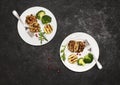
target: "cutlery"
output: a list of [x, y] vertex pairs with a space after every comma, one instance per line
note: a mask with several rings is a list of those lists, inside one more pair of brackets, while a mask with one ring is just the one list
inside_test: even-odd
[[[27, 33], [30, 37], [33, 37], [34, 35], [34, 33], [30, 32], [29, 29], [29, 27], [28, 27], [24, 24], [16, 10], [13, 10], [12, 13], [21, 23], [24, 27], [27, 32]], [[28, 31], [27, 31], [27, 30], [28, 30]]]
[[[98, 59], [95, 58], [97, 57], [93, 56], [95, 61], [98, 68], [101, 69], [103, 68], [102, 65], [98, 60]], [[89, 42], [86, 40], [84, 40], [86, 46], [90, 46]], [[87, 50], [92, 51], [91, 47]]]

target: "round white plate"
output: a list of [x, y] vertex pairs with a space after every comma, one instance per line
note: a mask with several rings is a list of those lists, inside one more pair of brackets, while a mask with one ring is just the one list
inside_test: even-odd
[[73, 33], [66, 37], [63, 41], [60, 47], [60, 51], [63, 49], [63, 46], [66, 46], [65, 51], [65, 56], [66, 58], [64, 62], [61, 57], [62, 53], [60, 52], [60, 57], [64, 65], [69, 69], [76, 72], [82, 72], [86, 71], [90, 69], [95, 65], [95, 61], [94, 60], [89, 64], [85, 64], [84, 66], [80, 66], [76, 64], [78, 63], [72, 64], [71, 65], [68, 61], [68, 56], [71, 54], [75, 54], [77, 53], [73, 53], [68, 50], [67, 46], [70, 40], [81, 41], [87, 40], [89, 42], [90, 46], [89, 46], [84, 48], [83, 52], [79, 53], [82, 55], [78, 55], [78, 58], [83, 57], [90, 52], [88, 51], [89, 47], [91, 47], [91, 49], [92, 49], [90, 53], [91, 53], [95, 56], [93, 57], [96, 57], [97, 60], [99, 57], [99, 49], [98, 45], [96, 41], [93, 37], [88, 34], [81, 32], [75, 32], [77, 33]]
[[[41, 43], [43, 44], [41, 44], [39, 39], [35, 36], [31, 38], [27, 33], [27, 32], [19, 20], [18, 22], [18, 26], [17, 24], [18, 30], [18, 32], [21, 38], [27, 43], [31, 45], [38, 46], [43, 45], [47, 43], [52, 40], [56, 33], [57, 29], [57, 22], [55, 17], [52, 12], [49, 12], [51, 11], [43, 7], [36, 6], [34, 7], [29, 8], [22, 13], [20, 17], [25, 24], [25, 22], [26, 16], [31, 14], [36, 15], [37, 12], [41, 10], [45, 11], [46, 15], [49, 15], [50, 16], [52, 20], [51, 23], [50, 23], [53, 29], [53, 32], [51, 34], [47, 34], [45, 35], [48, 40], [49, 41], [45, 41], [45, 40]], [[42, 24], [40, 20], [38, 20], [38, 21], [40, 25], [42, 31], [44, 26], [43, 24]]]

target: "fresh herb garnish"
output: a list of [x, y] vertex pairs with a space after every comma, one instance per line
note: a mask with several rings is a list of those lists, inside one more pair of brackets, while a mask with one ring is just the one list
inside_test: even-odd
[[64, 62], [66, 60], [65, 51], [66, 46], [61, 46], [63, 47], [60, 52], [62, 53], [61, 58]]
[[63, 48], [61, 51], [62, 54], [65, 50], [66, 46], [62, 46]]
[[65, 53], [64, 51], [61, 57], [64, 62], [66, 60]]
[[39, 38], [41, 45], [42, 43], [43, 39], [44, 40], [48, 41], [46, 37], [45, 36], [45, 32], [40, 31], [39, 34]]

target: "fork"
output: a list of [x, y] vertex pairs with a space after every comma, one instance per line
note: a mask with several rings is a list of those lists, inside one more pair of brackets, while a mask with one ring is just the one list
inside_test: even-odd
[[[12, 13], [21, 23], [22, 24], [30, 37], [33, 37], [34, 35], [34, 33], [30, 32], [29, 29], [30, 28], [26, 26], [21, 19], [16, 10], [13, 10]], [[28, 30], [28, 31], [27, 31], [27, 30]]]
[[[95, 61], [98, 68], [101, 69], [103, 68], [102, 65], [98, 60], [98, 58], [97, 60], [95, 56], [93, 56]], [[84, 40], [86, 46], [90, 46], [89, 42], [86, 40]], [[92, 50], [90, 47], [89, 49], [90, 53]]]

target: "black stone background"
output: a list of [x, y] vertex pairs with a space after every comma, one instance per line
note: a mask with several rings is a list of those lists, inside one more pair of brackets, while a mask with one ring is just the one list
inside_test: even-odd
[[[0, 85], [120, 85], [120, 29], [120, 0], [0, 0]], [[79, 32], [85, 32], [91, 35], [95, 38], [99, 45], [100, 49], [100, 56], [99, 60], [102, 64], [103, 65], [103, 69], [102, 70], [98, 70], [97, 66], [94, 66], [91, 70], [81, 73], [79, 73], [73, 72], [67, 69], [62, 63], [59, 56], [59, 48], [61, 43], [66, 36], [74, 32]], [[16, 9], [20, 15], [23, 11], [32, 6], [42, 6], [52, 11], [55, 16], [57, 20], [58, 25], [58, 29], [56, 35], [52, 41], [45, 45], [36, 47], [34, 46], [29, 45], [22, 40], [18, 34], [17, 27], [17, 20], [12, 14], [12, 10]]]

